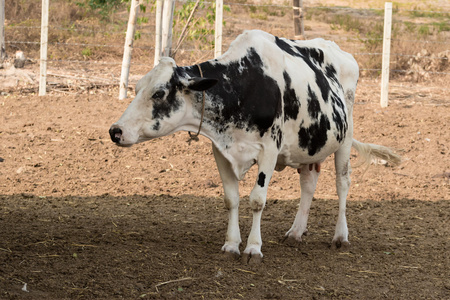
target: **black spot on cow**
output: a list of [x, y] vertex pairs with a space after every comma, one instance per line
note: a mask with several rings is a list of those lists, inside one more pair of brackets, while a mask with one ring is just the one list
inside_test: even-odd
[[300, 57], [308, 58], [312, 62], [314, 62], [320, 66], [324, 63], [324, 53], [322, 49], [316, 48], [304, 47], [300, 47], [296, 45], [295, 41], [291, 40], [294, 45], [291, 45], [284, 40], [277, 37], [275, 37], [275, 42], [277, 46], [285, 52], [293, 56]]
[[[296, 46], [295, 48], [297, 49], [299, 53], [302, 53], [302, 57], [304, 61], [315, 74], [315, 81], [321, 92], [322, 99], [326, 102], [328, 102], [329, 95], [331, 88], [329, 83], [326, 77], [325, 78], [325, 73], [321, 68], [317, 66], [318, 62], [314, 58], [309, 55], [313, 53], [310, 48], [304, 48]], [[322, 53], [322, 58], [323, 56], [323, 51]]]
[[[325, 60], [323, 50], [316, 48], [301, 47], [297, 45], [292, 45], [288, 44], [285, 40], [275, 37], [275, 42], [280, 49], [289, 54], [296, 57], [301, 57], [308, 66], [315, 74], [315, 80], [317, 85], [321, 91], [322, 99], [326, 102], [328, 102], [329, 94], [331, 88], [329, 83], [326, 77], [326, 71], [323, 70], [322, 66]], [[330, 74], [333, 72], [330, 70]]]
[[283, 136], [282, 131], [279, 125], [274, 125], [271, 129], [271, 137], [276, 143], [278, 151], [281, 147], [282, 139]]
[[320, 118], [317, 122], [312, 123], [309, 127], [306, 128], [301, 126], [298, 134], [299, 140], [299, 147], [308, 150], [308, 155], [312, 156], [319, 152], [327, 142], [327, 133], [330, 129], [330, 122], [326, 115], [322, 114]]
[[[346, 109], [342, 101], [331, 88], [329, 80], [332, 81], [339, 87], [341, 86], [337, 78], [337, 73], [335, 67], [331, 64], [326, 65], [324, 69], [321, 67], [324, 63], [324, 54], [321, 49], [301, 47], [289, 44], [284, 40], [278, 38], [274, 39], [279, 48], [292, 56], [301, 57], [310, 69], [314, 71], [316, 83], [320, 90], [322, 98], [327, 103], [331, 95], [333, 110], [332, 117], [337, 129], [336, 135], [336, 139], [340, 142], [344, 139], [348, 126], [345, 113]], [[299, 146], [308, 150], [309, 155], [313, 155], [318, 152], [325, 144], [327, 140], [327, 131], [330, 130], [330, 120], [324, 115], [318, 120], [321, 111], [319, 98], [308, 84], [308, 113], [312, 120], [317, 120], [307, 128], [300, 128], [299, 135]], [[296, 92], [291, 89], [291, 79], [285, 71], [284, 76], [286, 84], [283, 100], [284, 99], [285, 120], [297, 117], [299, 107], [293, 99]]]
[[168, 94], [166, 98], [160, 99], [155, 99], [153, 105], [152, 115], [153, 119], [169, 118], [173, 112], [177, 111], [181, 106], [182, 102], [177, 97], [177, 92], [183, 89], [183, 87], [178, 78], [179, 78], [180, 74], [174, 72], [169, 82], [165, 85], [164, 89], [168, 90]]
[[281, 148], [282, 141], [283, 137], [283, 132], [280, 130], [278, 130], [277, 139], [277, 149], [280, 150]]
[[310, 85], [308, 85], [308, 97], [307, 101], [308, 105], [308, 112], [311, 119], [316, 120], [318, 117], [320, 110], [321, 112], [320, 103], [317, 96], [316, 95], [311, 89]]
[[[327, 64], [324, 68], [323, 65], [325, 60], [324, 53], [321, 49], [317, 48], [303, 47], [298, 46], [295, 41], [291, 41], [292, 44], [288, 44], [287, 40], [275, 37], [275, 42], [278, 47], [285, 52], [290, 55], [301, 58], [315, 74], [315, 81], [321, 92], [322, 99], [326, 102], [328, 102], [331, 89], [330, 82], [328, 81], [332, 81], [338, 85], [338, 87], [341, 87], [339, 80], [337, 78], [337, 72], [335, 68], [332, 64]], [[285, 80], [286, 82], [286, 75]]]
[[278, 47], [285, 52], [291, 55], [291, 56], [295, 56], [300, 57], [301, 55], [296, 51], [295, 51], [293, 47], [284, 40], [277, 37], [275, 37], [275, 42]]
[[262, 172], [260, 172], [258, 178], [258, 182], [257, 182], [259, 186], [264, 187], [265, 183], [265, 181], [266, 175]]
[[[246, 55], [237, 61], [231, 62], [223, 65], [215, 63], [206, 62], [201, 64], [201, 68], [205, 77], [210, 77], [215, 74], [219, 84], [217, 84], [206, 92], [210, 102], [211, 106], [207, 108], [206, 112], [214, 122], [210, 122], [211, 126], [215, 127], [218, 132], [222, 131], [224, 126], [232, 124], [239, 129], [243, 129], [247, 131], [257, 130], [261, 137], [268, 131], [273, 124], [275, 119], [281, 116], [282, 108], [280, 88], [275, 80], [264, 73], [264, 64], [260, 56], [254, 48], [249, 48]], [[194, 68], [190, 68], [191, 76], [199, 76], [198, 72]]]
[[298, 48], [297, 48], [299, 51], [304, 57], [308, 57], [311, 61], [316, 62], [321, 67], [324, 62], [324, 54], [322, 50], [317, 48], [299, 47]]
[[152, 129], [155, 131], [158, 131], [160, 128], [160, 124], [161, 126], [159, 119], [154, 125]]
[[337, 112], [335, 107], [333, 107], [333, 112], [332, 117], [337, 129], [337, 130], [336, 134], [335, 132], [336, 140], [341, 143], [345, 136], [346, 130], [344, 130], [345, 126], [344, 119], [343, 121], [341, 115]]
[[337, 78], [337, 74], [336, 70], [332, 64], [328, 64], [325, 68], [325, 73], [328, 78], [334, 82], [340, 87], [341, 87], [339, 80]]
[[346, 135], [346, 132], [348, 128], [347, 118], [346, 113], [346, 109], [344, 103], [340, 97], [335, 93], [333, 92], [331, 97], [333, 110], [332, 115], [333, 121], [336, 127], [337, 131], [335, 134], [337, 142], [342, 142]]
[[289, 75], [286, 71], [285, 72], [284, 70], [283, 75], [285, 82], [285, 88], [283, 96], [284, 108], [284, 120], [286, 121], [290, 119], [296, 119], [298, 115], [300, 106], [300, 102], [294, 90], [291, 85], [292, 85], [292, 81]]

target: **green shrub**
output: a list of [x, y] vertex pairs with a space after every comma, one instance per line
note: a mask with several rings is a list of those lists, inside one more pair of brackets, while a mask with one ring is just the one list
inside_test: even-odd
[[84, 0], [80, 1], [75, 2], [78, 6], [83, 8], [87, 10], [88, 12], [96, 14], [100, 14], [101, 18], [104, 20], [109, 20], [111, 15], [120, 7], [122, 6], [124, 2], [127, 2], [127, 0]]
[[83, 49], [81, 53], [83, 56], [87, 56], [88, 57], [92, 55], [92, 52], [90, 48], [88, 47], [87, 47]]

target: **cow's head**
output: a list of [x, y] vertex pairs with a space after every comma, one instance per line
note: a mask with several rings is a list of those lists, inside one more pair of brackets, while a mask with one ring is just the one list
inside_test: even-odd
[[159, 64], [141, 79], [138, 82], [136, 86], [136, 96], [125, 111], [118, 121], [112, 125], [109, 131], [112, 141], [121, 146], [128, 146], [158, 137], [170, 134], [181, 129], [192, 116], [192, 111], [193, 107], [192, 103], [201, 96], [201, 92], [211, 87], [218, 82], [216, 79], [203, 78], [190, 75], [184, 68], [178, 68], [172, 58], [162, 58]]

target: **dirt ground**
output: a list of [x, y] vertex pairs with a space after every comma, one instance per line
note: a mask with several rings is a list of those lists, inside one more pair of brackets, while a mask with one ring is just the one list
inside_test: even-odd
[[[208, 139], [203, 138], [188, 145], [186, 133], [179, 133], [129, 148], [117, 148], [109, 139], [108, 128], [118, 118], [131, 100], [117, 101], [118, 90], [93, 90], [88, 93], [52, 93], [45, 97], [17, 92], [1, 96], [0, 103], [0, 299], [124, 298], [129, 299], [221, 298], [232, 299], [313, 299], [336, 298], [365, 299], [450, 299], [450, 200], [449, 185], [450, 163], [450, 108], [446, 91], [392, 88], [389, 108], [380, 109], [378, 83], [362, 79], [358, 89], [354, 113], [356, 139], [382, 144], [396, 149], [404, 157], [400, 167], [373, 165], [364, 173], [362, 168], [354, 169], [347, 211], [351, 248], [336, 251], [330, 249], [337, 213], [333, 162], [329, 158], [323, 166], [309, 221], [309, 236], [298, 246], [282, 244], [282, 238], [293, 222], [300, 195], [297, 170], [287, 169], [274, 175], [269, 189], [267, 206], [263, 214], [262, 228], [264, 261], [259, 265], [247, 265], [224, 256], [220, 251], [226, 231], [227, 214], [222, 201], [223, 191]], [[251, 214], [247, 198], [256, 179], [253, 168], [241, 183], [241, 228], [244, 240], [250, 230]]]

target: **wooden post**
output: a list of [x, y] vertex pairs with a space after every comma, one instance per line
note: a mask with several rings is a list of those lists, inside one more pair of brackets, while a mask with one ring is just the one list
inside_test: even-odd
[[156, 66], [159, 62], [161, 54], [161, 45], [162, 25], [162, 16], [163, 4], [163, 0], [157, 0], [156, 3], [156, 18], [155, 23], [156, 21], [155, 28], [156, 26], [155, 39], [155, 49], [154, 66]]
[[294, 34], [296, 38], [301, 36], [303, 39], [304, 34], [303, 13], [303, 1], [301, 0], [293, 0], [293, 8], [294, 28]]
[[171, 49], [172, 45], [172, 34], [173, 20], [174, 4], [175, 0], [164, 0], [163, 10], [162, 25], [162, 41], [161, 46], [163, 54], [163, 56], [167, 56], [166, 57], [170, 56]]
[[130, 13], [128, 23], [124, 48], [124, 52], [122, 64], [121, 75], [119, 90], [119, 101], [127, 98], [128, 81], [130, 66], [134, 38], [135, 30], [135, 26], [139, 9], [139, 5], [138, 0], [132, 0], [130, 8]]
[[41, 20], [41, 34], [40, 57], [40, 66], [39, 89], [39, 96], [43, 96], [46, 95], [46, 88], [47, 66], [47, 59], [48, 37], [48, 18], [49, 4], [49, 0], [42, 0], [42, 6], [41, 11], [42, 9]]
[[223, 17], [223, 0], [216, 0], [216, 8], [215, 29], [215, 58], [219, 57], [222, 53], [222, 47]]
[[303, 4], [303, 0], [300, 0], [300, 15], [301, 31], [301, 35], [304, 39], [304, 15]]
[[5, 37], [5, 31], [4, 27], [5, 19], [5, 0], [0, 0], [0, 64], [3, 62], [6, 57]]
[[381, 91], [380, 105], [384, 108], [388, 106], [388, 95], [389, 75], [390, 53], [391, 32], [392, 22], [392, 2], [386, 2], [385, 5], [384, 28], [383, 43], [382, 66]]

